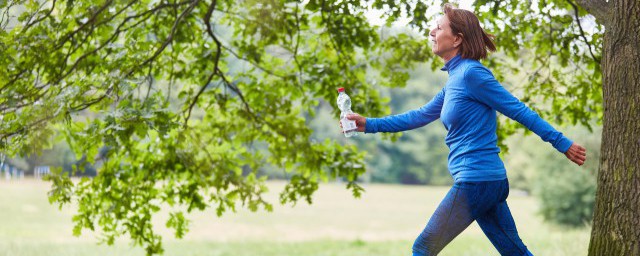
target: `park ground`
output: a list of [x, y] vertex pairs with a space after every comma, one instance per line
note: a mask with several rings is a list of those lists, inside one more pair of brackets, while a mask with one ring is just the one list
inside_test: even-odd
[[[448, 187], [415, 186], [364, 184], [366, 191], [360, 199], [353, 198], [343, 183], [322, 184], [311, 205], [301, 201], [295, 207], [278, 205], [278, 194], [284, 182], [268, 182], [271, 192], [266, 196], [274, 205], [274, 212], [259, 211], [255, 213], [243, 209], [217, 217], [214, 210], [190, 213], [190, 232], [182, 239], [175, 239], [171, 231], [163, 227], [167, 212], [162, 212], [154, 218], [164, 238], [165, 255], [196, 256], [284, 256], [288, 255], [323, 256], [383, 256], [410, 255], [413, 241], [448, 190]], [[113, 246], [98, 243], [99, 234], [84, 231], [80, 238], [72, 235], [73, 206], [60, 209], [48, 203], [47, 194], [51, 184], [41, 181], [25, 179], [10, 181], [0, 180], [0, 256], [58, 255], [63, 256], [88, 255], [144, 255], [144, 249], [131, 246], [129, 240], [121, 239]], [[537, 212], [538, 204], [535, 198], [513, 190], [508, 201], [521, 237], [530, 250], [537, 255], [586, 255], [589, 238], [589, 228], [570, 229], [545, 223]], [[475, 222], [451, 243], [440, 255], [499, 255]]]

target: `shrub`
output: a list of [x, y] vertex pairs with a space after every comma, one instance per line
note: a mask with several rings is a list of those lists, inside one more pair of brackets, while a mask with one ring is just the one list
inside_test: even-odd
[[596, 184], [596, 178], [591, 172], [583, 170], [563, 170], [550, 173], [550, 175], [541, 178], [536, 193], [541, 201], [540, 208], [540, 212], [545, 220], [559, 224], [577, 227], [591, 222], [593, 215], [593, 208], [595, 200]]

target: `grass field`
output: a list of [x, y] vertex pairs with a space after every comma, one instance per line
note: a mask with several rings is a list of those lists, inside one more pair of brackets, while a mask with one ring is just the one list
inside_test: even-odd
[[[296, 255], [339, 256], [410, 255], [413, 240], [420, 231], [449, 188], [441, 187], [382, 185], [370, 184], [365, 186], [366, 192], [361, 199], [354, 199], [342, 184], [331, 183], [322, 185], [315, 197], [313, 205], [302, 203], [294, 207], [274, 204], [274, 211], [253, 213], [244, 210], [218, 218], [214, 211], [191, 213], [190, 232], [181, 240], [175, 239], [170, 231], [165, 229], [161, 231], [164, 235], [165, 255], [267, 256]], [[0, 180], [0, 256], [47, 255], [71, 256], [76, 255], [144, 255], [143, 249], [131, 247], [128, 241], [124, 239], [112, 247], [97, 244], [97, 234], [85, 233], [80, 237], [73, 237], [71, 218], [74, 209], [68, 208], [60, 210], [48, 203], [46, 195], [49, 188], [49, 183], [31, 180], [11, 181]], [[588, 228], [567, 230], [544, 223], [537, 214], [537, 204], [534, 198], [513, 193], [508, 200], [522, 239], [535, 255], [586, 255], [589, 238]], [[499, 255], [475, 223], [451, 243], [440, 255]], [[277, 193], [284, 184], [279, 182], [271, 182], [270, 186], [273, 193], [269, 194], [270, 202], [277, 203]], [[157, 227], [163, 227], [163, 213], [157, 217]]]

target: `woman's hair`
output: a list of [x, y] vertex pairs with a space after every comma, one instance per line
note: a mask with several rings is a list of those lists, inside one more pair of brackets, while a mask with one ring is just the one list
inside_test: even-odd
[[453, 35], [462, 34], [463, 39], [459, 52], [463, 58], [473, 59], [477, 60], [486, 58], [488, 53], [487, 51], [496, 51], [496, 47], [493, 41], [494, 36], [485, 32], [480, 25], [478, 19], [473, 12], [467, 11], [468, 10], [454, 8], [451, 4], [445, 4], [443, 8], [445, 14], [449, 20]]

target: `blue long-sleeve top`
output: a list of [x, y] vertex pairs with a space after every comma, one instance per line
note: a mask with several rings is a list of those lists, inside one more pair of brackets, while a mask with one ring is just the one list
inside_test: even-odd
[[496, 80], [492, 73], [477, 60], [463, 58], [459, 55], [447, 62], [442, 70], [449, 72], [449, 78], [444, 88], [429, 102], [420, 108], [403, 113], [382, 118], [366, 118], [366, 133], [387, 132], [397, 132], [414, 129], [428, 124], [436, 119], [440, 118], [448, 132], [444, 140], [450, 151], [448, 158], [448, 168], [455, 181], [489, 181], [507, 179], [506, 170], [502, 161], [499, 156], [500, 149], [497, 145], [497, 120], [496, 111], [522, 124], [546, 141], [552, 144], [554, 148], [563, 153], [567, 151], [573, 142], [564, 136], [538, 115], [510, 93]]

